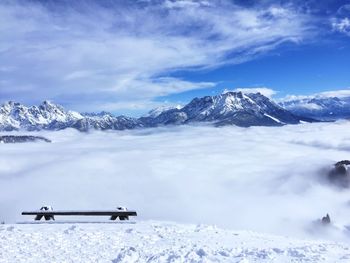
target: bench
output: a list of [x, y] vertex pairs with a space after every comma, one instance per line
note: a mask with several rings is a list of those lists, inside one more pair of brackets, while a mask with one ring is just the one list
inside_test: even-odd
[[39, 210], [35, 211], [26, 211], [22, 212], [22, 215], [35, 215], [35, 220], [40, 220], [44, 217], [45, 220], [55, 220], [54, 216], [110, 216], [110, 220], [115, 220], [119, 217], [120, 220], [129, 220], [129, 216], [137, 216], [137, 212], [135, 211], [125, 209], [127, 208], [122, 207], [118, 207], [117, 210], [79, 210], [81, 211], [75, 210], [58, 210], [54, 211], [51, 207], [47, 206], [43, 207]]

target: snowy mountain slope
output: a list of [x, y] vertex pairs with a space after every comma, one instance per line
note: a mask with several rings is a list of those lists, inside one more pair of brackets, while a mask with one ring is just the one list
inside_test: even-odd
[[40, 130], [44, 129], [49, 130], [59, 130], [67, 128], [75, 128], [81, 131], [86, 131], [90, 129], [100, 129], [98, 130], [113, 129], [120, 130], [127, 129], [131, 129], [142, 125], [135, 119], [122, 116], [116, 117], [109, 113], [103, 112], [96, 114], [93, 113], [89, 114], [81, 114], [77, 112], [66, 110], [61, 106], [45, 100], [41, 105], [37, 106], [27, 107], [19, 103], [11, 102], [7, 102], [0, 107], [0, 130], [4, 131], [21, 130]]
[[0, 262], [114, 262], [243, 262], [350, 262], [350, 245], [346, 244], [323, 241], [300, 240], [286, 237], [261, 234], [249, 231], [234, 231], [221, 229], [214, 226], [198, 225], [184, 225], [172, 223], [146, 221], [133, 223], [91, 223], [35, 224], [0, 225]]
[[69, 124], [83, 118], [82, 114], [72, 111], [67, 111], [62, 107], [58, 105], [52, 103], [48, 101], [44, 101], [41, 105], [37, 106], [27, 107], [19, 103], [11, 102], [11, 101], [4, 104], [0, 107], [0, 130], [19, 130], [17, 129], [35, 130], [46, 129], [44, 128], [53, 129], [63, 126], [68, 128]]
[[176, 106], [169, 106], [171, 107], [167, 106], [159, 107], [155, 108], [150, 111], [144, 116], [142, 117], [148, 117], [155, 118], [159, 116], [161, 114], [166, 111], [172, 110], [176, 110], [176, 109], [178, 110], [182, 108], [182, 106], [178, 105]]
[[285, 124], [296, 124], [302, 121], [311, 121], [313, 120], [297, 116], [284, 109], [266, 97], [259, 93], [245, 94], [241, 92], [228, 92], [215, 96], [208, 96], [201, 98], [194, 98], [191, 102], [180, 109], [172, 109], [165, 111], [153, 118], [141, 118], [142, 122], [146, 123], [150, 126], [173, 124], [178, 124], [200, 122], [212, 122], [216, 125], [220, 126], [232, 124], [245, 127], [250, 126], [279, 126]]
[[87, 131], [92, 129], [103, 130], [110, 130], [108, 129], [116, 130], [133, 129], [137, 127], [142, 127], [142, 124], [135, 119], [136, 118], [131, 118], [123, 116], [118, 116], [116, 117], [112, 115], [108, 114], [104, 115], [90, 116], [86, 116], [83, 118], [78, 120], [73, 124], [69, 127], [74, 128], [75, 128], [81, 131]]
[[332, 120], [342, 118], [350, 118], [350, 97], [334, 97], [318, 96], [314, 96], [316, 97], [311, 97], [299, 99], [294, 99], [283, 101], [279, 103], [281, 106], [297, 115], [306, 116], [311, 118], [315, 118], [328, 120]]
[[46, 101], [39, 106], [26, 107], [18, 103], [10, 102], [6, 103], [0, 107], [0, 130], [7, 131], [23, 129], [24, 130], [39, 130], [43, 129], [52, 130], [58, 130], [68, 128], [75, 128], [81, 131], [86, 131], [92, 129], [105, 130], [109, 129], [116, 130], [132, 129], [142, 127], [153, 127], [172, 124], [173, 125], [204, 122], [209, 122], [217, 126], [230, 125], [236, 125], [244, 127], [253, 126], [280, 126], [286, 124], [297, 124], [303, 121], [313, 121], [312, 119], [297, 116], [286, 110], [266, 97], [259, 93], [245, 94], [241, 92], [227, 92], [216, 96], [208, 96], [201, 98], [196, 98], [183, 107], [161, 108], [152, 110], [147, 116], [137, 119], [124, 116], [115, 116], [107, 112], [83, 114], [72, 111], [67, 111], [62, 107]]

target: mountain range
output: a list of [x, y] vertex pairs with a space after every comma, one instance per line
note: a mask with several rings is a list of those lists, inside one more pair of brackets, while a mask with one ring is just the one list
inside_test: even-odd
[[[234, 125], [243, 127], [256, 126], [281, 126], [287, 124], [296, 124], [304, 122], [311, 122], [316, 121], [313, 117], [320, 116], [316, 114], [310, 114], [301, 107], [296, 106], [304, 102], [286, 102], [278, 104], [260, 93], [227, 92], [214, 96], [207, 96], [200, 98], [195, 98], [184, 107], [164, 108], [154, 109], [145, 116], [139, 118], [135, 118], [123, 116], [115, 116], [109, 112], [93, 113], [80, 113], [73, 111], [66, 110], [61, 106], [45, 100], [41, 105], [28, 107], [16, 102], [7, 102], [0, 107], [0, 130], [4, 131], [21, 130], [58, 130], [68, 128], [74, 128], [84, 132], [92, 129], [103, 130], [119, 130], [162, 126], [167, 125], [176, 125], [198, 123], [208, 123], [215, 126]], [[334, 106], [332, 102], [328, 104], [321, 104], [325, 107]], [[349, 109], [344, 106], [344, 112]], [[341, 101], [338, 105], [343, 105]], [[325, 110], [326, 114], [329, 112]]]
[[292, 99], [283, 101], [279, 103], [279, 105], [297, 115], [304, 116], [321, 120], [333, 120], [350, 117], [350, 97], [339, 96], [341, 97], [331, 96], [333, 97], [325, 96], [312, 96], [314, 97], [309, 97], [297, 99]]

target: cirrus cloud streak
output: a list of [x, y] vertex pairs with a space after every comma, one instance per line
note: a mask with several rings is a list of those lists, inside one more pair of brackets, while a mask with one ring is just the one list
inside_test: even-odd
[[310, 36], [312, 25], [308, 16], [298, 12], [290, 6], [282, 6], [270, 5], [260, 9], [253, 7], [248, 8], [235, 5], [228, 1], [138, 1], [130, 4], [120, 1], [107, 4], [95, 1], [83, 1], [58, 3], [34, 1], [4, 1], [0, 5], [0, 96], [4, 99], [14, 99], [29, 103], [45, 99], [51, 99], [68, 106], [77, 105], [101, 105], [107, 103], [125, 103], [137, 100], [149, 102], [157, 97], [199, 88], [214, 86], [216, 83], [195, 83], [182, 79], [171, 77], [171, 73], [178, 70], [196, 70], [214, 68], [229, 63], [242, 63], [270, 51], [285, 42], [299, 42]]

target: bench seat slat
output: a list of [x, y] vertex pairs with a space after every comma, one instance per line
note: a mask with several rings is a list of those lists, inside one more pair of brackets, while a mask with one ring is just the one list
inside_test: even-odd
[[22, 212], [22, 215], [60, 215], [73, 216], [77, 215], [96, 216], [137, 216], [137, 215], [136, 211], [129, 210], [127, 211], [108, 211], [110, 210], [104, 211], [62, 211], [64, 210], [58, 211], [60, 210], [54, 211], [45, 211], [40, 210], [36, 211], [28, 211]]

